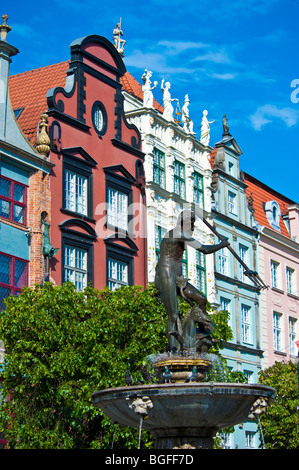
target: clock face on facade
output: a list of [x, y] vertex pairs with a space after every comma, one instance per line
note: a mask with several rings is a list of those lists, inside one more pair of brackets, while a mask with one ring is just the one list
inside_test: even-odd
[[102, 103], [98, 101], [96, 102], [95, 102], [92, 108], [92, 119], [94, 127], [97, 132], [100, 136], [104, 135], [107, 129], [107, 114], [105, 109]]

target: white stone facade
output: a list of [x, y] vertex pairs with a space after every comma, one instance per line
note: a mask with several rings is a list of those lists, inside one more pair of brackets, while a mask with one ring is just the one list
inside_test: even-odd
[[[156, 262], [157, 264], [159, 242], [164, 233], [176, 225], [177, 218], [182, 209], [191, 208], [197, 198], [196, 208], [201, 210], [205, 218], [209, 219], [211, 208], [211, 177], [212, 173], [210, 162], [211, 147], [203, 145], [197, 138], [195, 134], [184, 130], [182, 124], [165, 119], [161, 113], [153, 107], [144, 107], [141, 100], [123, 90], [125, 99], [124, 106], [127, 121], [137, 126], [141, 134], [142, 140], [142, 150], [145, 154], [144, 167], [146, 186], [147, 223], [148, 277], [149, 284], [154, 281]], [[189, 246], [186, 251], [186, 274], [192, 284], [201, 290], [205, 290], [209, 302], [213, 305], [217, 304], [216, 297], [213, 254], [205, 256], [204, 268], [205, 273], [200, 269], [199, 258], [194, 249]], [[194, 238], [205, 244], [215, 244], [214, 236], [199, 218], [195, 225]], [[199, 282], [205, 276], [205, 281]], [[202, 192], [200, 187], [202, 183]]]

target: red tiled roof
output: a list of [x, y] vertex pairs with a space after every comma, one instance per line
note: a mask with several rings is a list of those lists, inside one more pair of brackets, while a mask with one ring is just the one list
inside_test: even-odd
[[36, 138], [37, 127], [41, 114], [46, 112], [48, 107], [46, 97], [48, 90], [57, 86], [65, 87], [66, 76], [66, 72], [69, 67], [69, 60], [61, 63], [36, 69], [15, 75], [9, 77], [9, 93], [12, 106], [13, 109], [24, 108], [19, 117], [18, 122], [23, 132], [30, 141], [33, 146]]
[[216, 147], [215, 147], [211, 153], [210, 156], [210, 165], [213, 170], [215, 158], [217, 150]]
[[[271, 226], [268, 220], [263, 206], [266, 202], [275, 200], [278, 204], [281, 211], [281, 215], [286, 215], [288, 211], [287, 207], [295, 202], [285, 197], [276, 191], [268, 187], [268, 186], [251, 176], [244, 172], [244, 180], [247, 185], [246, 192], [248, 198], [252, 192], [253, 206], [255, 211], [254, 215], [257, 221], [261, 225], [274, 230]], [[280, 224], [281, 234], [289, 238], [291, 237], [281, 216], [280, 220]]]
[[[12, 106], [13, 109], [24, 108], [19, 117], [18, 122], [23, 132], [33, 146], [36, 138], [37, 127], [41, 114], [46, 112], [48, 107], [46, 96], [49, 89], [56, 87], [64, 87], [66, 80], [66, 72], [69, 67], [69, 61], [65, 61], [57, 64], [43, 67], [15, 75], [9, 77], [9, 93]], [[142, 101], [143, 99], [143, 93], [141, 84], [127, 71], [121, 80], [124, 89]], [[154, 98], [154, 106], [158, 111], [163, 112], [163, 108]]]

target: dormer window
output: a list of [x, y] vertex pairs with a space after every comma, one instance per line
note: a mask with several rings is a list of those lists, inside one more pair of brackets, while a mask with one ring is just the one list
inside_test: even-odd
[[265, 210], [267, 218], [271, 226], [274, 230], [280, 231], [280, 219], [281, 213], [280, 208], [278, 204], [275, 200], [271, 201], [266, 202], [265, 206]]

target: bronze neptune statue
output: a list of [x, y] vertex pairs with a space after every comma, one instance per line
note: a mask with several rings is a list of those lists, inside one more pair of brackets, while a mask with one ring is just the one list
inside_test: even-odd
[[[195, 212], [190, 210], [184, 210], [179, 215], [176, 227], [167, 232], [162, 241], [160, 247], [160, 256], [156, 268], [155, 281], [155, 285], [160, 295], [168, 316], [167, 327], [166, 332], [168, 340], [168, 351], [176, 351], [185, 349], [195, 349], [199, 352], [206, 352], [210, 346], [208, 337], [213, 330], [212, 322], [206, 314], [206, 305], [207, 301], [206, 296], [188, 282], [188, 279], [184, 278], [182, 274], [182, 263], [183, 255], [187, 245], [191, 246], [204, 254], [208, 254], [213, 253], [229, 245], [228, 240], [222, 240], [219, 244], [211, 245], [203, 245], [192, 237], [195, 221]], [[178, 296], [183, 297], [192, 307], [186, 315], [182, 324], [178, 304]], [[201, 331], [202, 335], [196, 335], [195, 330], [197, 326], [197, 331]]]

